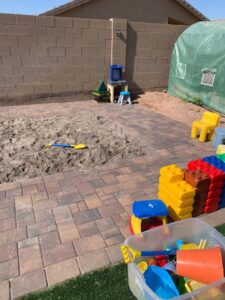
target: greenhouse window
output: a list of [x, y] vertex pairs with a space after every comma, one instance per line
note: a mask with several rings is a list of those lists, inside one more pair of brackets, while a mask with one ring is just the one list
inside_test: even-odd
[[216, 74], [216, 70], [208, 69], [203, 69], [202, 71], [202, 75], [201, 84], [203, 85], [212, 87], [214, 84]]

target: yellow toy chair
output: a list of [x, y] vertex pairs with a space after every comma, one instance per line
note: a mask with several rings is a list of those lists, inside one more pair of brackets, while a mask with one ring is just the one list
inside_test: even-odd
[[207, 139], [207, 134], [209, 134], [209, 140], [212, 140], [213, 134], [216, 127], [218, 126], [220, 118], [220, 115], [215, 113], [208, 112], [204, 112], [201, 120], [195, 120], [192, 125], [192, 127], [191, 138], [195, 139], [196, 137], [197, 139], [198, 131], [200, 131], [200, 135], [199, 140], [201, 142], [205, 142]]

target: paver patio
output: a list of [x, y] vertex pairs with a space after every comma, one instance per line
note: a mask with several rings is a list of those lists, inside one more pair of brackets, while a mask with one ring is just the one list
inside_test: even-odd
[[[97, 170], [93, 170], [87, 175], [78, 170], [30, 179], [25, 179], [18, 182], [0, 184], [0, 299], [13, 299], [30, 292], [42, 289], [67, 279], [89, 271], [115, 263], [121, 260], [121, 256], [119, 246], [129, 234], [128, 223], [132, 201], [136, 199], [157, 197], [158, 175], [160, 167], [167, 164], [176, 163], [184, 167], [187, 161], [214, 153], [210, 143], [201, 144], [196, 140], [190, 140], [190, 129], [186, 126], [136, 105], [119, 107], [112, 104], [105, 104], [99, 105], [92, 102], [71, 102], [60, 104], [43, 104], [13, 107], [2, 107], [0, 111], [0, 120], [22, 116], [27, 116], [37, 118], [41, 116], [50, 116], [62, 114], [69, 115], [81, 111], [98, 111], [124, 126], [131, 133], [139, 136], [147, 142], [152, 151], [150, 155], [130, 160], [114, 161]], [[224, 223], [224, 210], [217, 212], [216, 221], [214, 217], [209, 215], [205, 218], [215, 226]]]

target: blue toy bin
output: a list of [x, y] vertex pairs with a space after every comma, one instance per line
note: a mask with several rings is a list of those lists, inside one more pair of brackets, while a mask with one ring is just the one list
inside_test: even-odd
[[119, 81], [123, 80], [122, 75], [123, 66], [121, 65], [110, 65], [110, 80], [113, 81]]
[[[198, 244], [201, 239], [207, 239], [207, 247], [210, 247], [218, 245], [221, 249], [224, 257], [225, 251], [225, 238], [214, 228], [198, 218], [192, 218], [190, 219], [184, 220], [172, 223], [166, 226], [162, 226], [146, 231], [139, 235], [134, 235], [126, 239], [124, 244], [136, 250], [140, 251], [149, 250], [147, 251], [165, 249], [171, 245], [175, 247], [177, 240], [182, 240], [186, 243], [194, 243]], [[138, 267], [138, 263], [143, 260], [146, 260], [146, 258], [139, 257], [134, 263], [128, 263], [128, 278], [130, 290], [138, 300], [161, 300], [146, 284], [143, 275]], [[202, 299], [206, 300], [219, 299], [217, 300], [225, 299], [225, 277], [223, 279], [187, 294], [171, 298], [174, 300], [185, 300]]]

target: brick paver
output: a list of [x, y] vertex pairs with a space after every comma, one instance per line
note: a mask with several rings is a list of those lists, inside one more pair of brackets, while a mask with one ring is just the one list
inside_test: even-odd
[[57, 230], [56, 229], [56, 225], [54, 221], [55, 220], [49, 220], [39, 223], [35, 223], [37, 224], [27, 226], [28, 234], [29, 238], [30, 237], [40, 236], [49, 232]]
[[66, 260], [60, 263], [52, 265], [51, 266], [46, 268], [46, 272], [48, 284], [50, 286], [66, 280], [72, 278], [76, 278], [79, 274], [80, 276], [80, 271], [77, 263], [75, 258], [67, 260]]
[[10, 292], [9, 281], [3, 281], [1, 282], [0, 283], [0, 300], [9, 300], [10, 298]]
[[42, 250], [53, 248], [61, 244], [61, 242], [58, 231], [52, 231], [54, 232], [50, 232], [44, 235], [41, 235], [40, 238], [39, 238]]
[[[110, 259], [111, 263], [117, 263], [122, 261], [123, 259], [121, 250], [118, 244], [115, 246], [113, 246], [106, 248], [106, 251]], [[122, 243], [121, 244], [122, 246]]]
[[18, 260], [18, 258], [14, 258], [16, 259], [9, 260], [2, 263], [0, 263], [0, 281], [9, 279], [15, 277], [19, 275]]
[[[60, 173], [28, 179], [22, 179], [17, 182], [0, 184], [0, 299], [14, 299], [27, 293], [35, 291], [90, 271], [121, 261], [122, 257], [119, 247], [130, 234], [128, 225], [132, 202], [137, 199], [156, 198], [157, 194], [159, 168], [164, 165], [174, 163], [184, 167], [187, 161], [214, 153], [209, 142], [202, 144], [195, 140], [190, 140], [190, 128], [151, 111], [135, 105], [131, 107], [127, 106], [120, 107], [110, 104], [97, 105], [93, 102], [33, 105], [1, 108], [0, 119], [6, 119], [8, 114], [12, 118], [17, 116], [32, 117], [59, 115], [69, 115], [81, 111], [91, 111], [103, 114], [117, 122], [131, 133], [144, 140], [151, 150], [149, 155], [130, 159], [110, 162], [100, 168], [92, 170], [87, 174], [75, 169]], [[211, 224], [216, 225], [223, 223], [225, 213], [222, 209], [213, 215], [203, 216], [205, 220]]]
[[80, 268], [82, 274], [107, 266], [111, 263], [110, 262], [109, 258], [104, 250], [98, 250], [84, 255], [78, 256], [77, 261], [78, 259], [78, 264]]
[[6, 244], [4, 245], [0, 245], [0, 263], [17, 258], [17, 246], [15, 242], [13, 243]]
[[13, 218], [9, 218], [2, 220], [0, 220], [0, 232], [2, 232], [7, 231], [16, 227], [16, 222], [15, 217], [11, 217]]
[[40, 248], [38, 244], [33, 244], [31, 246], [19, 249], [19, 256], [20, 270], [20, 274], [23, 274], [37, 270], [42, 268], [43, 264], [42, 265], [42, 260]]
[[58, 207], [53, 209], [53, 212], [56, 223], [59, 224], [64, 222], [73, 221], [73, 218], [70, 210], [68, 206], [65, 205], [65, 206]]
[[73, 245], [71, 241], [70, 243], [66, 243], [58, 245], [53, 248], [44, 249], [42, 252], [43, 254], [44, 264], [45, 266], [49, 266], [68, 259], [75, 257], [76, 255]]
[[23, 275], [12, 279], [11, 284], [11, 291], [12, 299], [14, 299], [24, 295], [31, 292], [34, 292], [41, 289], [45, 288], [47, 285], [46, 279], [45, 272], [44, 270], [39, 270], [34, 272]]
[[105, 243], [103, 239], [100, 234], [95, 234], [97, 235], [94, 235], [74, 241], [74, 245], [77, 253], [79, 255], [88, 253], [98, 249], [104, 248], [105, 247]]
[[58, 224], [58, 228], [60, 237], [62, 242], [68, 242], [76, 240], [80, 238], [80, 235], [76, 225], [74, 221], [68, 221]]

